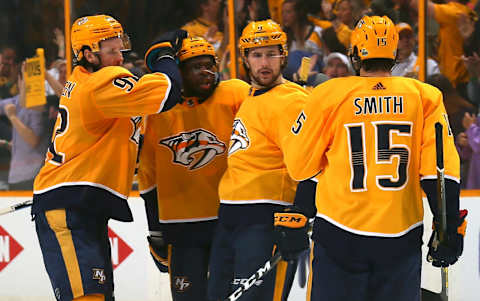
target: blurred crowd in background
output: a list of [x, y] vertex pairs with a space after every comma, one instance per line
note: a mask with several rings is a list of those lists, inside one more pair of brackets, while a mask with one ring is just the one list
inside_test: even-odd
[[[70, 46], [65, 47], [63, 0], [0, 0], [0, 190], [31, 190], [34, 178], [43, 163], [46, 149], [49, 145], [57, 114], [58, 103], [66, 78], [65, 51], [70, 51]], [[235, 0], [235, 18], [237, 36], [249, 21], [271, 18], [282, 26], [288, 37], [288, 62], [283, 72], [285, 78], [312, 88], [330, 78], [355, 75], [348, 56], [351, 33], [357, 21], [364, 15], [387, 15], [395, 22], [400, 38], [396, 64], [392, 71], [393, 75], [418, 78], [419, 69], [418, 52], [418, 0]], [[462, 161], [462, 188], [480, 189], [480, 120], [477, 115], [480, 98], [480, 24], [478, 20], [480, 1], [474, 0], [433, 1], [427, 0], [427, 82], [442, 90], [451, 127]], [[144, 51], [155, 37], [167, 31], [182, 27], [193, 36], [202, 36], [214, 45], [218, 58], [218, 69], [221, 79], [229, 79], [232, 64], [228, 48], [229, 38], [227, 4], [225, 0], [99, 0], [71, 0], [72, 20], [85, 15], [100, 13], [111, 15], [122, 23], [132, 42], [132, 50], [124, 55], [124, 66], [139, 77], [146, 73], [143, 58]], [[25, 108], [25, 86], [22, 75], [25, 58], [32, 57], [36, 48], [44, 48], [47, 68], [46, 85], [47, 104], [41, 107]], [[300, 65], [306, 56], [310, 62], [308, 78], [300, 78]], [[239, 59], [239, 78], [248, 81], [248, 77]]]

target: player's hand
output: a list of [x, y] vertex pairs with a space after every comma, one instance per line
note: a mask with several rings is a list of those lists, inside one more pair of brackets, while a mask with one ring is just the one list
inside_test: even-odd
[[147, 67], [149, 71], [155, 71], [153, 66], [155, 62], [161, 58], [167, 57], [168, 58], [175, 59], [177, 54], [181, 47], [183, 41], [188, 35], [187, 31], [179, 29], [180, 30], [171, 31], [164, 34], [159, 37], [158, 40], [151, 44], [148, 49], [145, 55], [145, 62]]
[[289, 206], [282, 212], [274, 213], [274, 242], [279, 250], [284, 260], [289, 261], [296, 259], [302, 252], [309, 249], [309, 238], [307, 233], [308, 229], [308, 219], [296, 206]]
[[[445, 241], [441, 243], [438, 236], [438, 231], [434, 229], [428, 244], [429, 249], [427, 257], [427, 261], [431, 262], [434, 267], [447, 267], [457, 262], [463, 251], [464, 238], [467, 222], [465, 219], [469, 211], [465, 210], [461, 210], [459, 216], [459, 217], [455, 223], [449, 227], [447, 227], [447, 231]], [[437, 226], [433, 227], [437, 228]]]
[[147, 238], [149, 245], [150, 252], [153, 258], [156, 265], [161, 272], [165, 273], [169, 273], [168, 264], [168, 244], [164, 240], [163, 236], [160, 231], [157, 235], [153, 235], [147, 236]]

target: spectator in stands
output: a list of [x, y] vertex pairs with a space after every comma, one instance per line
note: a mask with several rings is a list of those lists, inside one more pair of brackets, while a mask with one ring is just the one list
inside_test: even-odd
[[262, 0], [246, 0], [245, 5], [248, 11], [248, 18], [246, 18], [250, 21], [256, 21], [268, 19], [270, 18], [270, 15], [268, 5]]
[[468, 144], [466, 133], [464, 131], [463, 119], [466, 113], [474, 114], [477, 111], [475, 107], [458, 94], [457, 90], [451, 84], [447, 77], [441, 74], [434, 74], [427, 78], [426, 82], [438, 88], [442, 92], [444, 105], [448, 116], [450, 126], [455, 139], [455, 143], [459, 152], [461, 162], [460, 175], [462, 180], [461, 184], [464, 188], [468, 173], [469, 163], [471, 156], [471, 150]]
[[338, 0], [333, 2], [332, 12], [335, 17], [332, 22], [332, 24], [335, 29], [337, 36], [339, 40], [347, 49], [350, 45], [350, 38], [352, 30], [360, 17], [364, 14], [365, 10], [363, 2], [356, 0]]
[[45, 78], [46, 82], [45, 87], [46, 96], [52, 95], [56, 95], [60, 98], [64, 86], [66, 82], [66, 61], [63, 59], [58, 59], [51, 64], [51, 68], [45, 72]]
[[417, 23], [417, 17], [414, 11], [411, 9], [410, 4], [410, 0], [393, 0], [395, 12], [396, 12], [396, 18], [398, 23], [404, 22], [412, 26]]
[[480, 56], [479, 58], [480, 50], [480, 23], [478, 19], [478, 14], [480, 10], [480, 2], [477, 2], [474, 13], [470, 18], [463, 18], [459, 19], [458, 27], [461, 35], [464, 39], [464, 51], [465, 55], [463, 59], [469, 74], [469, 81], [467, 85], [467, 95], [469, 100], [476, 105], [480, 105]]
[[343, 54], [347, 54], [347, 48], [339, 39], [334, 27], [330, 26], [322, 31], [323, 51], [324, 55], [328, 55], [330, 53], [334, 52], [338, 52]]
[[267, 0], [269, 10], [271, 19], [275, 21], [277, 23], [281, 25], [282, 25], [283, 20], [282, 16], [283, 12], [282, 11], [283, 5], [282, 5], [284, 0]]
[[315, 25], [308, 20], [307, 13], [307, 9], [304, 4], [304, 0], [285, 0], [283, 3], [282, 13], [283, 27], [287, 35], [287, 45], [290, 53], [297, 50], [304, 50], [316, 54], [321, 54], [321, 36], [322, 28]]
[[[417, 41], [414, 33], [412, 28], [409, 24], [405, 23], [400, 23], [396, 25], [397, 31], [399, 34], [399, 39], [396, 64], [394, 66], [392, 70], [392, 76], [403, 76], [417, 78], [418, 80], [418, 74], [420, 65], [419, 64], [418, 58], [414, 51]], [[427, 76], [440, 73], [438, 65], [433, 59], [427, 58]]]
[[223, 33], [219, 30], [218, 26], [220, 13], [220, 8], [221, 0], [197, 0], [199, 10], [197, 18], [186, 24], [181, 28], [188, 32], [190, 36], [196, 37], [197, 36], [205, 38], [208, 42], [212, 44], [216, 50], [219, 48], [223, 37]]
[[426, 82], [438, 88], [442, 92], [444, 105], [449, 119], [449, 123], [454, 136], [458, 135], [458, 134], [464, 130], [463, 127], [462, 122], [465, 112], [473, 113], [476, 112], [476, 107], [463, 98], [456, 90], [446, 76], [440, 73], [428, 76]]
[[328, 76], [329, 78], [342, 77], [354, 75], [354, 72], [349, 59], [344, 54], [336, 52], [332, 52], [326, 57], [325, 62], [326, 64], [323, 70], [324, 74]]
[[308, 20], [307, 13], [307, 9], [303, 0], [284, 0], [282, 8], [282, 12], [283, 28], [287, 35], [287, 46], [289, 53], [286, 67], [282, 72], [284, 77], [289, 80], [294, 80], [294, 74], [298, 73], [303, 57], [311, 57], [310, 71], [318, 72], [322, 67], [322, 41], [321, 43], [322, 28], [313, 24]]
[[[18, 75], [17, 52], [13, 46], [8, 45], [0, 49], [0, 99], [9, 98], [18, 94], [17, 75]], [[10, 152], [4, 148], [0, 148], [0, 190], [4, 190], [8, 188], [8, 174], [9, 172], [8, 167], [11, 159]], [[0, 139], [11, 141], [12, 137], [12, 128], [8, 118], [2, 114], [0, 114]]]
[[[445, 4], [436, 4], [428, 0], [427, 9], [428, 15], [436, 20], [440, 26], [439, 33], [438, 61], [441, 73], [445, 75], [462, 96], [466, 97], [466, 85], [469, 79], [467, 70], [462, 59], [464, 55], [463, 46], [464, 39], [459, 31], [458, 22], [461, 18], [468, 18], [472, 12], [466, 5], [470, 0], [452, 0]], [[418, 0], [412, 0], [411, 5], [413, 9], [418, 9]]]
[[341, 1], [336, 1], [336, 3], [334, 7], [334, 12], [338, 20], [339, 21], [343, 24], [345, 24], [348, 28], [353, 29], [356, 23], [353, 10], [355, 8], [353, 7], [356, 3], [358, 3], [353, 0], [339, 0]]
[[0, 50], [1, 57], [0, 66], [0, 98], [4, 98], [11, 97], [18, 94], [17, 78], [18, 70], [17, 57], [17, 53], [13, 46], [6, 46]]
[[400, 22], [398, 20], [398, 11], [396, 10], [394, 1], [390, 0], [374, 0], [370, 2], [369, 11], [369, 15], [378, 15], [382, 16], [384, 15], [388, 16], [394, 23]]
[[458, 142], [462, 145], [463, 149], [461, 149], [459, 153], [467, 156], [470, 155], [469, 160], [468, 175], [466, 178], [466, 182], [465, 189], [480, 189], [480, 119], [473, 114], [465, 113], [463, 120], [463, 125], [466, 130], [464, 134]]
[[[7, 116], [12, 125], [12, 131], [11, 152], [11, 158], [8, 179], [9, 190], [33, 190], [33, 181], [44, 162], [46, 149], [49, 141], [47, 137], [44, 115], [44, 107], [34, 108], [25, 108], [25, 88], [22, 71], [22, 75], [18, 77], [19, 94], [10, 98], [4, 99], [0, 101], [0, 114]], [[4, 145], [9, 142], [3, 140], [0, 144]]]

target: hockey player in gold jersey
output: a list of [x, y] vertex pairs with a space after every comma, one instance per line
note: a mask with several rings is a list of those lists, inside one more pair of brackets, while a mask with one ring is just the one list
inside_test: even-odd
[[390, 71], [396, 56], [398, 37], [395, 26], [388, 17], [366, 16], [359, 21], [352, 35], [350, 55], [353, 63], [360, 76], [332, 79], [314, 89], [304, 109], [292, 123], [292, 132], [285, 137], [286, 150], [285, 161], [290, 175], [297, 181], [314, 177], [318, 180], [316, 195], [317, 212], [313, 233], [314, 248], [313, 275], [310, 279], [311, 291], [310, 300], [394, 300], [403, 301], [420, 300], [421, 249], [423, 229], [422, 187], [427, 195], [437, 228], [440, 216], [436, 198], [435, 123], [443, 123], [447, 207], [447, 240], [436, 247], [431, 239], [428, 251], [435, 266], [447, 266], [455, 263], [462, 252], [466, 211], [459, 211], [459, 159], [448, 123], [441, 92], [434, 87], [410, 78], [392, 77]]
[[[210, 278], [208, 288], [208, 300], [222, 300], [235, 289], [246, 282], [251, 275], [271, 257], [274, 250], [273, 216], [275, 211], [281, 211], [287, 206], [293, 204], [297, 183], [290, 178], [283, 162], [283, 138], [290, 130], [290, 119], [298, 115], [308, 93], [300, 86], [282, 79], [281, 71], [287, 59], [286, 36], [278, 24], [270, 20], [249, 23], [243, 31], [239, 46], [243, 61], [251, 79], [252, 89], [236, 115], [228, 149], [228, 166], [220, 182], [219, 188], [220, 204], [218, 225], [211, 252]], [[289, 291], [282, 292], [288, 263], [284, 261], [277, 266], [276, 271], [266, 276], [262, 281], [261, 286], [244, 296], [242, 300], [286, 300]]]
[[[220, 82], [218, 80], [216, 56], [213, 46], [202, 38], [190, 37], [184, 40], [178, 56], [183, 82], [182, 99], [172, 110], [163, 114], [148, 116], [142, 149], [140, 153], [140, 162], [138, 175], [140, 192], [145, 201], [150, 233], [148, 239], [151, 253], [159, 269], [170, 272], [172, 300], [206, 300], [206, 291], [210, 248], [219, 205], [218, 184], [227, 164], [227, 150], [233, 119], [250, 88], [247, 83], [236, 79]], [[181, 279], [187, 282], [188, 286], [177, 285]]]
[[144, 116], [168, 110], [175, 105], [180, 94], [181, 78], [174, 59], [179, 44], [186, 35], [184, 31], [168, 33], [160, 41], [153, 44], [146, 55], [147, 67], [156, 72], [138, 79], [122, 66], [122, 51], [129, 50], [128, 39], [120, 23], [110, 16], [96, 15], [80, 18], [73, 23], [71, 36], [73, 49], [78, 63], [66, 84], [59, 105], [59, 113], [44, 165], [35, 180], [32, 211], [46, 269], [49, 275], [57, 300], [113, 300], [113, 277], [107, 223], [110, 218], [122, 221], [132, 221], [132, 215], [127, 202], [131, 187], [139, 141], [139, 130]]

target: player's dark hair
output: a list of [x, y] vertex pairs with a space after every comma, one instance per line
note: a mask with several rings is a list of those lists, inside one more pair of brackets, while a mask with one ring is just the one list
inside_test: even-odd
[[[291, 3], [293, 4], [297, 22], [299, 27], [304, 30], [306, 29], [308, 25], [312, 25], [309, 33], [304, 39], [304, 41], [297, 41], [297, 43], [304, 44], [310, 35], [314, 28], [313, 24], [308, 20], [308, 8], [306, 7], [306, 3], [302, 0], [284, 0], [282, 5], [285, 5], [287, 3]], [[289, 49], [292, 43], [295, 39], [294, 29], [290, 27], [285, 27], [284, 25], [284, 30], [287, 36], [287, 43]]]
[[395, 60], [391, 59], [383, 58], [373, 58], [371, 59], [366, 59], [361, 61], [361, 66], [364, 70], [368, 72], [385, 71], [390, 72], [393, 67], [395, 64]]
[[81, 66], [88, 70], [89, 69], [91, 69], [95, 71], [98, 71], [98, 66], [94, 65], [87, 60], [85, 55], [84, 54], [84, 50], [91, 50], [91, 48], [90, 47], [85, 45], [81, 49], [82, 54], [83, 52], [82, 58], [78, 61], [76, 58], [74, 61], [74, 65], [77, 66]]

